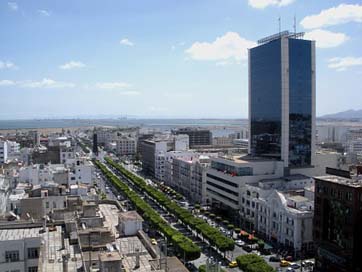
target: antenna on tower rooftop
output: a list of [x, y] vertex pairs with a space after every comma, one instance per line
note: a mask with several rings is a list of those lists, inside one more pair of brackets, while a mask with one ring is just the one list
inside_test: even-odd
[[281, 32], [281, 17], [280, 15], [278, 19], [279, 27], [279, 35]]
[[294, 22], [293, 26], [294, 30], [294, 34], [298, 33], [296, 31], [296, 15], [294, 15]]

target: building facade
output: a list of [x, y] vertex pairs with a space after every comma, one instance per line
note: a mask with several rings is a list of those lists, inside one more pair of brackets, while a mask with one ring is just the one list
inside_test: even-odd
[[360, 228], [362, 225], [362, 182], [361, 177], [356, 177], [348, 178], [336, 176], [323, 176], [319, 177], [315, 177], [315, 210], [313, 230], [315, 243], [317, 248], [316, 261], [316, 271], [321, 271], [325, 272], [334, 271], [349, 272], [362, 271], [362, 260], [361, 256], [362, 248], [362, 234]]
[[8, 149], [7, 142], [5, 141], [0, 140], [0, 164], [4, 164], [7, 161], [8, 157]]
[[243, 227], [249, 231], [256, 231], [259, 236], [263, 237], [277, 246], [282, 246], [291, 251], [296, 256], [313, 252], [313, 237], [312, 232], [314, 204], [314, 193], [305, 193], [313, 190], [313, 179], [302, 175], [293, 175], [288, 177], [259, 180], [259, 182], [248, 184], [244, 186], [241, 192], [241, 204], [240, 213]]
[[205, 155], [201, 155], [194, 153], [192, 153], [187, 156], [179, 156], [174, 158], [170, 161], [168, 161], [168, 167], [167, 167], [169, 174], [167, 175], [166, 184], [187, 198], [191, 203], [195, 203], [206, 204], [206, 185], [205, 181], [206, 170], [210, 165], [210, 157]]
[[259, 45], [249, 50], [249, 126], [250, 130], [249, 141], [249, 153], [254, 156], [273, 158], [284, 161], [284, 167], [300, 167], [313, 165], [313, 158], [315, 142], [315, 99], [315, 42], [301, 39], [299, 34], [292, 34], [286, 31], [258, 41]]
[[189, 144], [190, 148], [195, 148], [193, 147], [208, 145], [212, 145], [212, 135], [211, 131], [206, 129], [190, 128], [184, 128], [174, 131], [174, 133], [178, 135], [181, 134], [188, 135], [189, 137]]
[[208, 202], [214, 207], [224, 211], [234, 217], [235, 223], [240, 224], [240, 217], [239, 212], [241, 207], [242, 191], [246, 184], [256, 182], [262, 179], [279, 177], [283, 175], [283, 161], [263, 160], [256, 160], [249, 156], [246, 157], [235, 156], [231, 157], [227, 157], [211, 158], [211, 166], [206, 171], [206, 193]]
[[10, 229], [0, 230], [0, 271], [36, 272], [38, 271], [40, 253], [42, 244], [41, 243], [42, 241], [40, 233], [39, 235], [40, 228], [33, 228], [31, 229]]
[[137, 142], [135, 138], [132, 138], [123, 136], [123, 137], [118, 138], [116, 141], [116, 151], [118, 155], [123, 156], [132, 156], [136, 154], [136, 152]]

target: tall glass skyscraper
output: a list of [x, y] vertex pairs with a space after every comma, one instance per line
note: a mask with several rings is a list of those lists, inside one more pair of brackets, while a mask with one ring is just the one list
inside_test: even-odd
[[258, 41], [258, 46], [249, 50], [249, 126], [250, 130], [249, 139], [249, 153], [254, 156], [273, 158], [284, 161], [284, 167], [305, 167], [313, 164], [313, 155], [315, 151], [315, 55], [315, 42], [301, 39], [302, 34], [285, 31]]

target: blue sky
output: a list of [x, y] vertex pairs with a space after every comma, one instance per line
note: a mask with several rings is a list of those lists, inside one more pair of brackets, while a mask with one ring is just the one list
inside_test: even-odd
[[358, 1], [253, 0], [128, 0], [10, 1], [0, 0], [0, 94], [1, 100], [0, 119], [65, 117], [95, 115], [126, 115], [148, 117], [247, 117], [247, 48], [252, 47], [258, 39], [276, 33], [280, 15], [282, 28], [292, 30], [294, 14], [297, 19], [297, 31], [306, 31], [306, 38], [317, 40], [317, 115], [352, 109], [361, 109], [362, 63], [362, 4]]

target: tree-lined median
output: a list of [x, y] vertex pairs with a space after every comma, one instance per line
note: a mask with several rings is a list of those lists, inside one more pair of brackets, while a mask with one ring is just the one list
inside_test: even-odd
[[225, 236], [217, 229], [211, 226], [201, 219], [196, 217], [191, 213], [187, 210], [178, 206], [178, 204], [156, 188], [147, 184], [145, 180], [124, 168], [123, 166], [115, 162], [109, 158], [105, 158], [108, 164], [115, 168], [130, 180], [135, 185], [141, 190], [145, 192], [160, 204], [166, 208], [169, 212], [175, 216], [185, 224], [189, 226], [196, 231], [202, 235], [211, 245], [216, 247], [222, 252], [230, 251], [234, 249], [234, 241], [231, 239]]
[[185, 259], [189, 261], [194, 260], [200, 257], [201, 252], [200, 248], [196, 245], [191, 240], [175, 229], [168, 224], [158, 213], [135, 192], [131, 189], [115, 175], [103, 164], [95, 159], [94, 164], [99, 168], [109, 181], [129, 199], [133, 204], [144, 219], [151, 223], [161, 232], [172, 242], [176, 249]]

